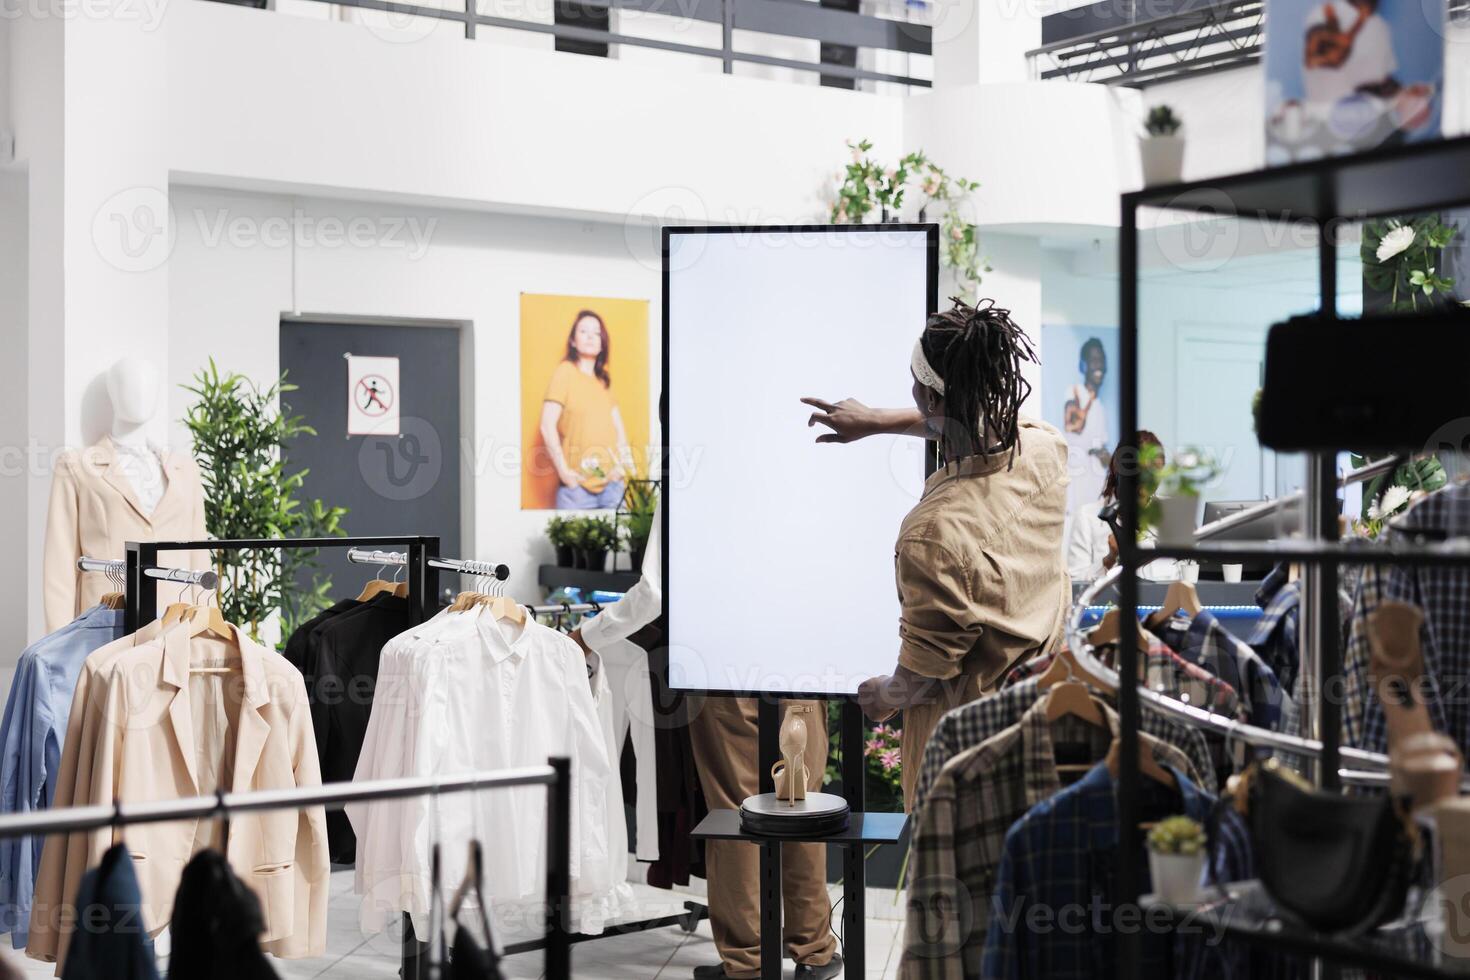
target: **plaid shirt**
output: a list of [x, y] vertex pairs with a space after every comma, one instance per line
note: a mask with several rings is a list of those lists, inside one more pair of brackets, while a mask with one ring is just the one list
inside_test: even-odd
[[1210, 671], [1244, 697], [1244, 708], [1248, 722], [1260, 727], [1277, 729], [1288, 696], [1284, 692], [1276, 674], [1254, 649], [1233, 635], [1206, 609], [1192, 617], [1171, 620], [1161, 635], [1169, 645], [1187, 660]]
[[[904, 945], [899, 973], [901, 980], [960, 980], [978, 975], [989, 918], [993, 882], [1007, 832], [1028, 810], [1062, 790], [1053, 747], [1057, 744], [1083, 744], [1094, 761], [1105, 756], [1118, 728], [1117, 714], [1103, 705], [1108, 732], [1069, 714], [1048, 722], [1045, 698], [1038, 698], [1015, 725], [951, 760], [932, 787], [913, 834]], [[1190, 766], [1182, 751], [1155, 740], [1153, 757], [1161, 764], [1183, 772]]]
[[[998, 870], [980, 976], [988, 979], [1114, 977], [1117, 965], [1116, 936], [1127, 920], [1116, 919], [1120, 904], [1115, 868], [1118, 839], [1114, 783], [1105, 765], [1093, 768], [1081, 781], [1034, 807], [1007, 833]], [[1177, 794], [1146, 779], [1139, 795], [1145, 811], [1180, 812], [1204, 824], [1215, 801], [1176, 770]], [[1139, 977], [1180, 977], [1189, 959], [1181, 955], [1180, 943], [1195, 938], [1143, 929], [1141, 938], [1142, 956]], [[1147, 864], [1140, 876], [1147, 887]]]
[[1294, 690], [1300, 661], [1298, 648], [1301, 587], [1299, 582], [1289, 581], [1288, 564], [1282, 563], [1277, 565], [1263, 581], [1255, 595], [1255, 601], [1264, 611], [1246, 642], [1275, 673], [1282, 687], [1288, 691]]
[[[1015, 724], [1039, 697], [1036, 677], [1008, 681], [1000, 690], [958, 707], [942, 717], [926, 744], [910, 810], [913, 819], [917, 821], [929, 791], [951, 759], [977, 746]], [[1203, 735], [1199, 731], [1174, 722], [1145, 704], [1141, 706], [1141, 730], [1180, 749], [1189, 761], [1189, 777], [1212, 791], [1216, 787], [1214, 763]]]
[[[1389, 567], [1378, 572], [1382, 599], [1418, 605], [1424, 616], [1421, 638], [1426, 683], [1423, 690], [1433, 728], [1451, 737], [1464, 753], [1470, 749], [1470, 659], [1470, 570], [1462, 566]], [[1470, 485], [1454, 485], [1419, 501], [1402, 521], [1412, 530], [1463, 535], [1470, 529]], [[1361, 748], [1382, 752], [1387, 750], [1386, 722], [1377, 696], [1364, 677], [1360, 682], [1365, 704]], [[1366, 621], [1376, 603], [1368, 605], [1361, 592], [1354, 613], [1352, 634], [1364, 633], [1360, 651], [1349, 645], [1354, 668], [1366, 676], [1366, 668], [1355, 661], [1367, 662]]]

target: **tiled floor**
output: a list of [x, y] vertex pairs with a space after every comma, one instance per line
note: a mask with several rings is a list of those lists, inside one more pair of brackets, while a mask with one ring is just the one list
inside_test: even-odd
[[[688, 980], [695, 966], [712, 963], [718, 959], [706, 919], [689, 935], [676, 926], [580, 944], [573, 947], [573, 973], [575, 977], [607, 980]], [[397, 946], [385, 936], [364, 937], [357, 924], [359, 898], [353, 894], [351, 870], [334, 872], [330, 913], [327, 957], [308, 961], [272, 961], [283, 980], [398, 980]], [[900, 908], [891, 890], [870, 889], [867, 904], [867, 980], [897, 976], [897, 937], [901, 929]], [[683, 901], [700, 896], [687, 892], [671, 892], [635, 884], [634, 891], [643, 906], [637, 919], [683, 912]], [[535, 951], [506, 959], [506, 980], [535, 980], [541, 976], [542, 954]], [[52, 977], [52, 966], [12, 957], [25, 977]], [[791, 977], [794, 966], [788, 962], [785, 976]], [[833, 887], [834, 902], [841, 892]], [[507, 935], [501, 942], [515, 941]]]

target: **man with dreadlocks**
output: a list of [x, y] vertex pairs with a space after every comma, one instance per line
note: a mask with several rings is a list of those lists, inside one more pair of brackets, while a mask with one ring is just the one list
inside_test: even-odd
[[859, 694], [868, 716], [881, 721], [903, 710], [901, 753], [905, 799], [910, 802], [926, 742], [943, 714], [994, 689], [1010, 666], [1059, 646], [1071, 592], [1061, 548], [1068, 481], [1066, 441], [1055, 428], [1019, 415], [1030, 389], [1022, 367], [1038, 361], [1030, 342], [1006, 310], [985, 299], [977, 309], [955, 299], [953, 309], [931, 315], [911, 354], [915, 409], [873, 409], [851, 399], [833, 403], [813, 398], [802, 400], [818, 409], [808, 422], [831, 428], [817, 442], [844, 443], [879, 433], [922, 435], [938, 442], [943, 464], [926, 482], [921, 500], [902, 522], [896, 546], [896, 573], [901, 604], [900, 649], [893, 674], [864, 681]]

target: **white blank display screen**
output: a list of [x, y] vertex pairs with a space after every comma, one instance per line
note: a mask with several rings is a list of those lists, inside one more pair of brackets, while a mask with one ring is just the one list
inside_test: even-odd
[[688, 690], [824, 694], [854, 694], [863, 679], [892, 671], [898, 652], [899, 606], [894, 575], [894, 547], [900, 523], [922, 492], [924, 442], [909, 436], [876, 436], [849, 445], [817, 444], [803, 395], [836, 401], [849, 396], [875, 407], [912, 406], [910, 352], [931, 308], [935, 256], [927, 229], [811, 229], [671, 230], [666, 263], [668, 446], [666, 581], [671, 687]]

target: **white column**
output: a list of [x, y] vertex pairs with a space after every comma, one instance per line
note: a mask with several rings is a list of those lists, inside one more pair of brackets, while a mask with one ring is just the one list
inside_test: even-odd
[[[26, 520], [29, 635], [38, 635], [41, 544], [54, 457], [63, 447], [90, 444], [107, 431], [112, 418], [100, 375], [125, 353], [156, 360], [161, 370], [167, 367], [168, 282], [166, 264], [169, 248], [166, 93], [168, 63], [161, 0], [91, 0], [77, 5], [31, 0], [11, 26], [11, 86], [17, 160], [27, 175], [26, 368], [26, 430], [29, 435], [25, 516]], [[166, 420], [160, 418], [158, 436], [164, 436]]]

